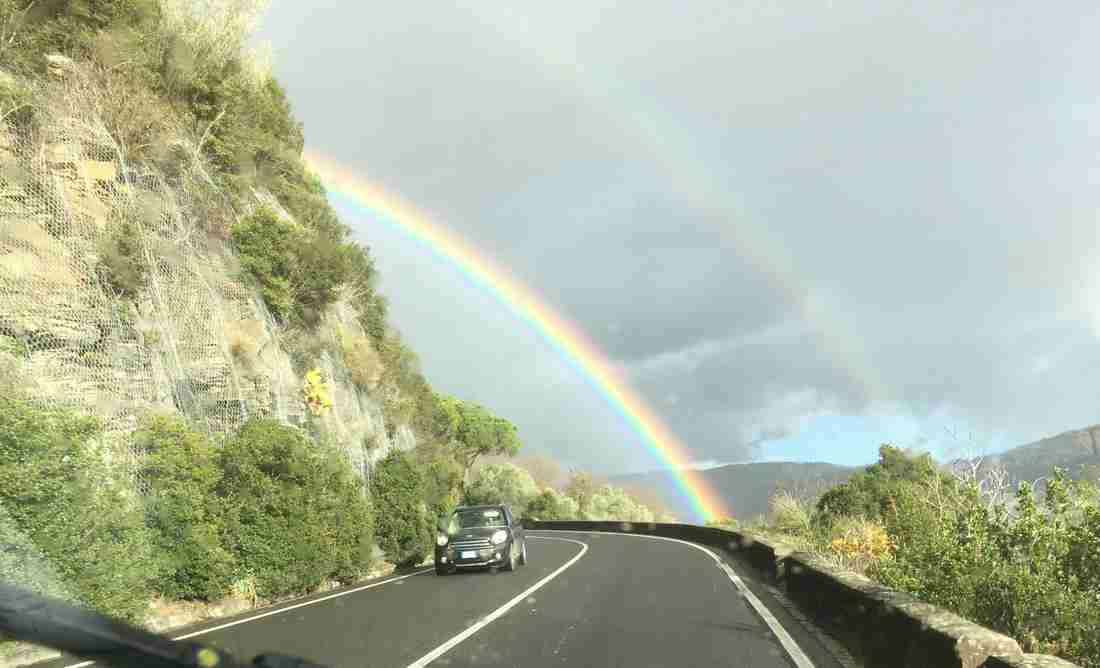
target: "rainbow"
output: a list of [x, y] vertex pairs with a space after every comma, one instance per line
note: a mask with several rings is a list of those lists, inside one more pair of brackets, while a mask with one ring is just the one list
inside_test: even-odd
[[828, 354], [838, 372], [845, 374], [848, 385], [866, 402], [889, 400], [894, 391], [873, 363], [864, 340], [834, 314], [844, 311], [831, 297], [813, 288], [782, 241], [769, 232], [768, 226], [752, 222], [730, 188], [704, 160], [705, 149], [687, 130], [688, 126], [654, 103], [653, 99], [627, 87], [617, 72], [599, 69], [591, 60], [579, 58], [566, 41], [542, 40], [522, 27], [527, 23], [520, 17], [495, 6], [491, 9], [470, 2], [467, 9], [476, 15], [479, 26], [495, 28], [497, 38], [514, 49], [515, 56], [531, 66], [534, 74], [578, 96], [587, 108], [604, 111], [627, 140], [643, 149], [651, 164], [660, 169], [666, 191], [679, 197], [685, 207], [697, 214], [694, 218], [713, 228], [721, 249], [737, 256], [771, 284], [796, 311], [821, 350]]
[[474, 283], [494, 297], [563, 357], [581, 376], [626, 422], [649, 451], [668, 467], [680, 494], [691, 506], [696, 521], [707, 521], [729, 517], [730, 513], [719, 495], [698, 471], [689, 468], [690, 459], [687, 448], [656, 413], [643, 401], [599, 348], [574, 324], [560, 314], [505, 268], [393, 193], [386, 190], [329, 157], [307, 150], [304, 157], [308, 165], [322, 180], [330, 194], [346, 200], [373, 217], [395, 227], [404, 235], [455, 267]]

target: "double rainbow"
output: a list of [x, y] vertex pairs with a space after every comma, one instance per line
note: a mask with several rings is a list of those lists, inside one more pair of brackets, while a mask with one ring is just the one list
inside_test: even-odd
[[690, 504], [696, 522], [728, 517], [730, 513], [722, 499], [699, 471], [690, 468], [690, 458], [686, 446], [631, 387], [602, 351], [574, 324], [561, 315], [503, 267], [393, 193], [389, 192], [331, 158], [308, 150], [304, 159], [324, 183], [329, 194], [345, 201], [372, 219], [392, 226], [442, 260], [452, 265], [477, 285], [493, 296], [554, 349], [624, 419], [647, 449], [666, 465], [682, 497]]

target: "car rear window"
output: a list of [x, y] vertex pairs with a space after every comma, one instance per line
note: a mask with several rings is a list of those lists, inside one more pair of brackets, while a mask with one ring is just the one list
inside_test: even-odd
[[491, 509], [461, 510], [454, 513], [454, 521], [458, 529], [493, 527], [503, 527], [507, 525], [503, 510], [496, 508]]

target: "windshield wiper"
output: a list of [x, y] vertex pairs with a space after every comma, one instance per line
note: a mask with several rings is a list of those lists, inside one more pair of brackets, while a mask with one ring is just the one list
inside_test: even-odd
[[178, 641], [133, 626], [94, 612], [79, 608], [59, 599], [43, 596], [23, 588], [0, 582], [0, 634], [8, 638], [50, 647], [80, 658], [122, 668], [173, 668], [188, 667], [211, 668], [239, 668], [245, 666], [268, 668], [325, 668], [300, 658], [270, 653], [256, 656], [250, 664], [243, 664], [227, 653], [216, 648], [198, 643]]

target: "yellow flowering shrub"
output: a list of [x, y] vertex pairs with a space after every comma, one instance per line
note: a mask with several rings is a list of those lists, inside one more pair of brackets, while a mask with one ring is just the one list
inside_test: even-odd
[[315, 368], [309, 371], [306, 375], [302, 390], [305, 402], [314, 416], [321, 416], [332, 406], [332, 402], [328, 387], [323, 378], [321, 371]]

